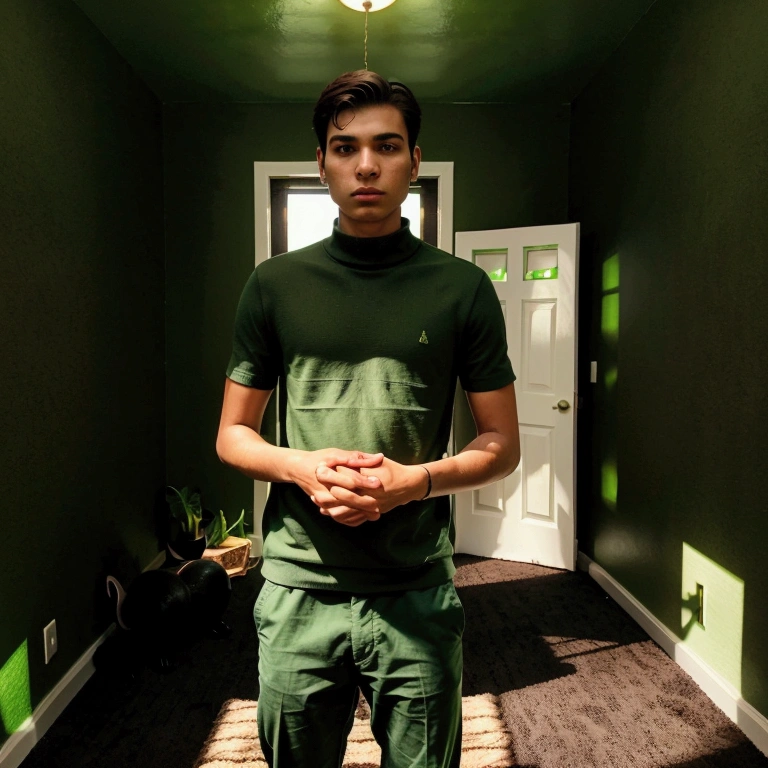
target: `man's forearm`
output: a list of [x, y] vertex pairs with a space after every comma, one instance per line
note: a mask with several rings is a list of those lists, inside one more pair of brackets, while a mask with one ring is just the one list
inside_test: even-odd
[[[222, 462], [255, 480], [280, 483], [294, 483], [312, 500], [317, 493], [323, 493], [325, 488], [316, 475], [322, 468], [342, 465], [353, 469], [370, 468], [381, 465], [384, 455], [337, 449], [332, 447], [313, 451], [307, 451], [274, 446], [260, 436], [259, 431], [266, 406], [272, 391], [247, 387], [228, 379], [225, 382], [222, 412], [216, 444], [217, 453]], [[379, 518], [377, 500], [364, 494], [356, 493], [353, 499], [353, 503], [322, 512], [347, 525], [358, 525], [367, 520]], [[341, 485], [348, 489], [377, 489], [381, 485], [377, 478], [363, 478], [358, 471], [352, 477], [339, 478]]]
[[[365, 477], [375, 476], [381, 479], [381, 488], [365, 491], [379, 501], [379, 511], [386, 512], [398, 505], [424, 498], [427, 493], [432, 497], [476, 489], [507, 476], [514, 470], [519, 462], [519, 442], [516, 435], [508, 437], [503, 434], [489, 431], [480, 434], [457, 455], [428, 463], [407, 465], [384, 459], [380, 467], [363, 468], [358, 471]], [[337, 468], [336, 472], [321, 472], [318, 478], [326, 485], [327, 493], [316, 495], [316, 502], [321, 506], [330, 507], [342, 501], [349, 503], [350, 496], [345, 492], [339, 493], [333, 487], [333, 479], [340, 476], [341, 468]]]
[[467, 392], [467, 399], [479, 434], [459, 454], [425, 465], [432, 476], [432, 495], [443, 495], [476, 489], [505, 477], [515, 470], [520, 461], [520, 448], [519, 429], [514, 384], [510, 383], [501, 389], [484, 392]]
[[430, 473], [432, 484], [431, 496], [440, 496], [479, 488], [505, 477], [515, 470], [519, 463], [520, 455], [519, 443], [499, 433], [489, 432], [479, 435], [458, 454], [423, 465]]
[[270, 482], [295, 482], [291, 470], [306, 452], [274, 446], [263, 438], [259, 433], [245, 425], [231, 425], [218, 436], [216, 447], [218, 456], [222, 462], [238, 470], [252, 479]]

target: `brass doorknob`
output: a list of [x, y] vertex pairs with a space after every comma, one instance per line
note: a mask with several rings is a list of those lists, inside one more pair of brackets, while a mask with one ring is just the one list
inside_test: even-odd
[[551, 406], [553, 410], [558, 410], [563, 413], [570, 409], [570, 403], [565, 400], [560, 400], [555, 406]]

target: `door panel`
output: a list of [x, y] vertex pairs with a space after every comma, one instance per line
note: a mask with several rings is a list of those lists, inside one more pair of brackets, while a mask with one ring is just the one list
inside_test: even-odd
[[536, 563], [573, 570], [575, 566], [575, 507], [576, 311], [578, 252], [578, 224], [456, 233], [456, 255], [475, 262], [490, 275], [504, 311], [510, 358], [517, 377], [516, 386], [521, 438], [521, 464], [513, 474], [480, 490], [456, 495], [457, 552]]

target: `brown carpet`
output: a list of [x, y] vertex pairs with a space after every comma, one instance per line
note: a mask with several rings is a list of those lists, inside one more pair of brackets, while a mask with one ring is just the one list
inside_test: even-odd
[[[494, 694], [498, 699], [519, 768], [768, 768], [768, 760], [695, 684], [588, 576], [529, 565], [457, 555], [457, 588], [466, 612], [463, 695]], [[131, 633], [117, 633], [99, 650], [97, 672], [23, 763], [23, 768], [191, 768], [224, 703], [233, 699], [258, 700], [258, 645], [251, 611], [262, 581], [258, 568], [233, 581], [233, 592], [225, 619], [234, 630], [229, 638], [198, 637], [179, 652], [174, 670], [165, 675], [131, 662]]]
[[[234, 699], [224, 704], [194, 768], [267, 768], [259, 743], [256, 723], [257, 701]], [[462, 767], [467, 768], [509, 768], [516, 765], [511, 748], [511, 740], [501, 717], [497, 698], [490, 694], [463, 698]], [[349, 738], [343, 768], [380, 768], [381, 751], [372, 736], [369, 724], [370, 712], [365, 701], [361, 700]]]
[[744, 766], [768, 766], [767, 759], [681, 669], [588, 576], [532, 565], [464, 556], [456, 558], [458, 569], [455, 580], [466, 613], [464, 695], [490, 692], [498, 695], [519, 766], [542, 768], [740, 768]]

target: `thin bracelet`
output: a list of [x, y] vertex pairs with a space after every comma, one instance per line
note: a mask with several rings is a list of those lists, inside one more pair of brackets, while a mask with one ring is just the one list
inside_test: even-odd
[[425, 465], [421, 465], [427, 474], [428, 480], [428, 484], [426, 494], [419, 500], [421, 501], [426, 500], [430, 496], [432, 489], [432, 480], [431, 475], [429, 471]]

